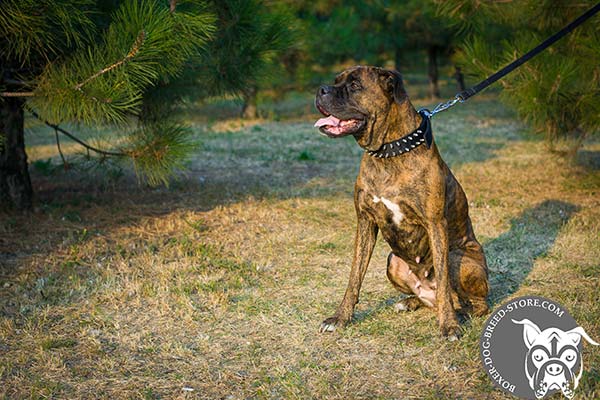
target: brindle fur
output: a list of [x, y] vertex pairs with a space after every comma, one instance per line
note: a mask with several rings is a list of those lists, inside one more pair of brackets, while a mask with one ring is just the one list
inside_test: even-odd
[[[321, 331], [332, 331], [350, 321], [359, 298], [359, 293], [379, 231], [393, 250], [388, 260], [388, 277], [395, 287], [408, 294], [413, 294], [400, 273], [407, 265], [413, 273], [431, 287], [437, 288], [436, 303], [437, 314], [442, 335], [456, 337], [460, 331], [455, 308], [480, 316], [487, 312], [488, 272], [483, 249], [475, 237], [468, 212], [468, 203], [462, 188], [441, 157], [434, 142], [429, 149], [425, 144], [401, 156], [385, 159], [375, 158], [364, 153], [355, 187], [354, 203], [358, 219], [352, 266], [346, 292], [334, 316], [325, 320], [321, 326]], [[366, 150], [377, 150], [383, 144], [399, 138], [416, 129], [422, 120], [412, 105], [403, 87], [400, 75], [396, 72], [373, 67], [355, 67], [340, 73], [333, 86], [328, 86], [317, 95], [318, 106], [341, 119], [363, 117], [366, 123], [363, 130], [354, 133], [357, 143]], [[393, 223], [393, 213], [380, 201], [375, 203], [374, 196], [387, 199], [398, 205], [404, 217], [399, 224]], [[417, 308], [419, 301], [412, 298], [407, 303], [407, 309]]]

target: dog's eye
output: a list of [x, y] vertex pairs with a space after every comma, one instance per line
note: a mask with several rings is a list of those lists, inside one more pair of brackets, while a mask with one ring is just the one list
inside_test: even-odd
[[533, 356], [534, 360], [539, 361], [540, 361], [544, 358], [543, 357], [541, 354], [537, 354]]
[[354, 80], [355, 81], [350, 82], [350, 89], [353, 90], [359, 90], [361, 89], [361, 85], [358, 81]]
[[571, 355], [567, 355], [566, 358], [567, 361], [571, 361], [575, 359], [575, 356]]

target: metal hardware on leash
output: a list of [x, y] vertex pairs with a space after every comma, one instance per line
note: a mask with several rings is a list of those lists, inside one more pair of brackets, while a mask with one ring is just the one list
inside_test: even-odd
[[455, 98], [450, 100], [446, 102], [440, 103], [430, 112], [429, 113], [428, 117], [430, 118], [434, 116], [435, 114], [446, 110], [450, 108], [460, 102], [464, 102], [464, 100], [458, 95], [456, 95]]
[[424, 114], [427, 118], [431, 119], [434, 115], [438, 113], [446, 110], [452, 107], [458, 103], [461, 103], [465, 101], [458, 93], [454, 98], [448, 101], [439, 104], [431, 111], [425, 108], [418, 109], [418, 112]]

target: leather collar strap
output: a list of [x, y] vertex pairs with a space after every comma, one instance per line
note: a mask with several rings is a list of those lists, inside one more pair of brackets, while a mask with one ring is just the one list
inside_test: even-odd
[[366, 152], [373, 157], [384, 158], [395, 157], [415, 149], [422, 144], [426, 144], [429, 149], [433, 141], [433, 139], [430, 118], [430, 113], [426, 110], [419, 110], [419, 113], [422, 117], [422, 121], [420, 125], [416, 130], [397, 140], [382, 145], [378, 150]]

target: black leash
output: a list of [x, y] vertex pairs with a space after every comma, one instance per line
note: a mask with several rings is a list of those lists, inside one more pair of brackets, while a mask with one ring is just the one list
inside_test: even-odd
[[565, 36], [600, 11], [600, 2], [567, 25], [561, 30], [551, 36], [537, 46], [521, 57], [474, 86], [457, 94], [454, 99], [437, 105], [432, 112], [425, 109], [421, 110], [430, 118], [437, 113], [444, 111], [458, 103], [466, 100], [497, 81], [535, 56]]

